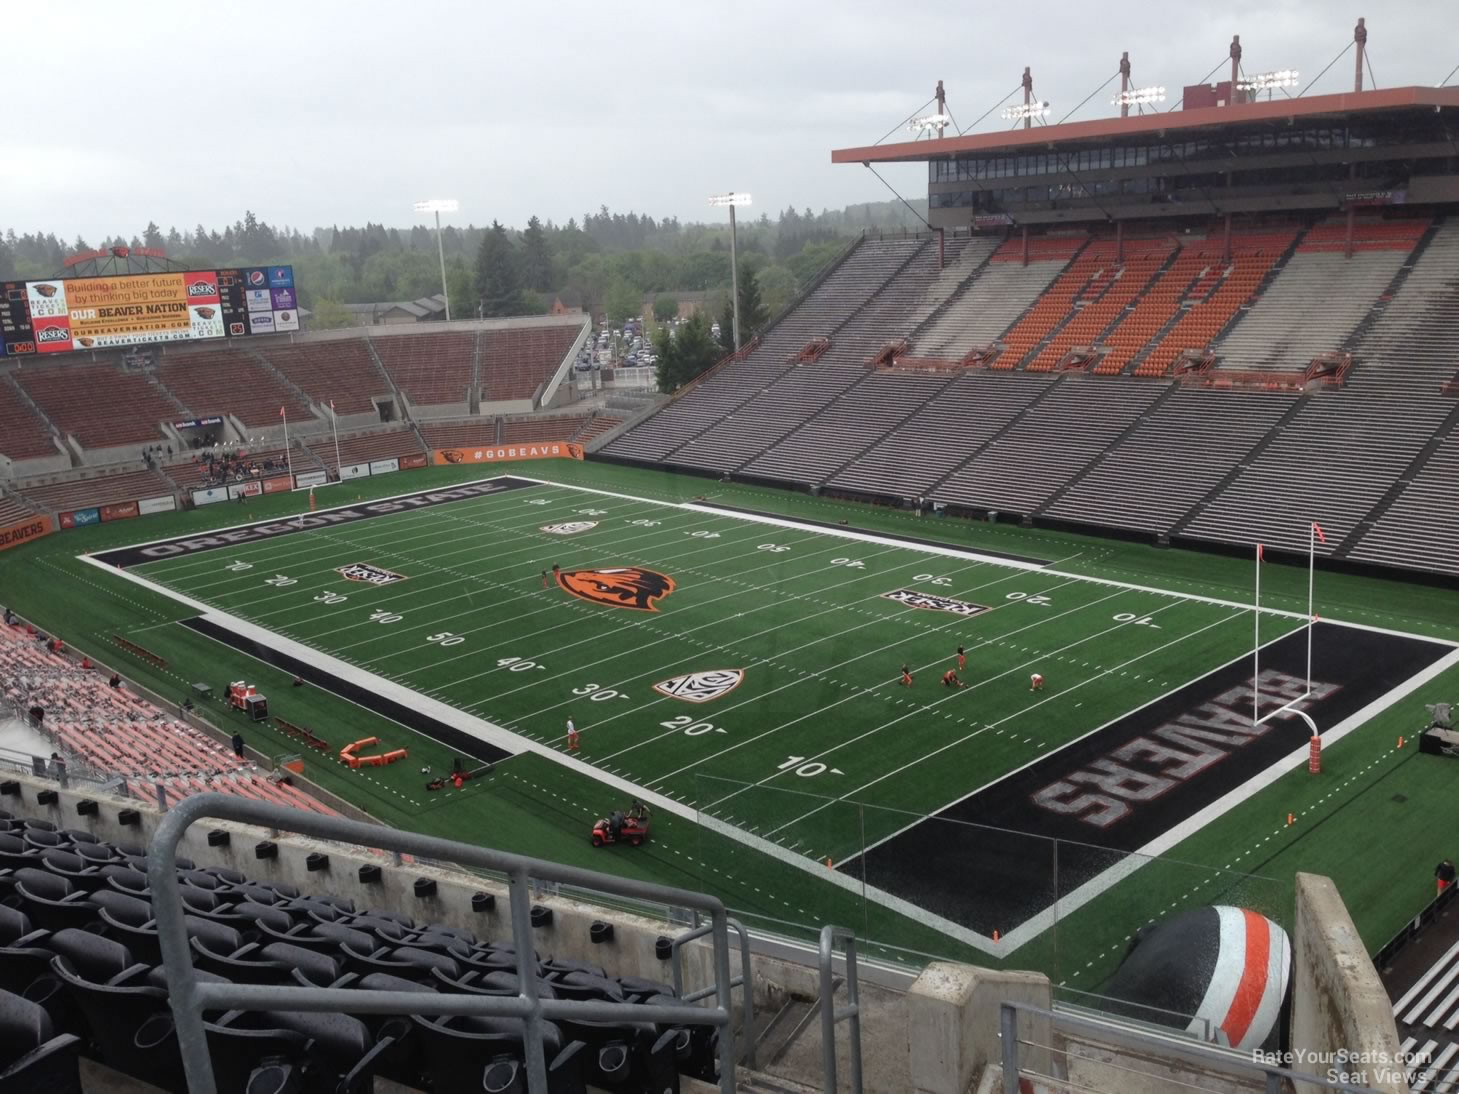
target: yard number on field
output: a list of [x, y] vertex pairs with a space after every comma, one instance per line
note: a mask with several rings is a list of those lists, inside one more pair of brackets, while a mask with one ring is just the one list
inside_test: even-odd
[[683, 533], [686, 535], [694, 538], [709, 539], [721, 538], [720, 533], [703, 530], [698, 530]]
[[862, 560], [846, 558], [833, 558], [829, 564], [833, 566], [840, 566], [857, 569], [864, 569], [865, 565]]
[[601, 688], [595, 683], [591, 683], [572, 689], [572, 694], [579, 696], [585, 696], [591, 701], [604, 701], [616, 698], [629, 699], [627, 695], [611, 688]]
[[285, 575], [279, 574], [272, 578], [266, 579], [265, 584], [280, 587], [284, 587], [293, 585], [297, 583], [297, 579], [292, 578]]
[[517, 657], [505, 657], [497, 660], [497, 667], [506, 669], [513, 672], [526, 671], [534, 669], [544, 669], [545, 666], [534, 661]]
[[387, 624], [399, 622], [403, 619], [402, 614], [391, 612], [387, 610], [380, 609], [372, 612], [369, 617], [370, 621], [382, 624]]
[[1006, 599], [1012, 601], [1021, 601], [1028, 604], [1043, 606], [1047, 606], [1051, 604], [1051, 599], [1045, 595], [1039, 594], [1029, 594], [1022, 592], [1011, 592], [1006, 595]]
[[658, 527], [662, 522], [657, 520], [645, 519], [633, 519], [628, 521], [628, 524], [632, 526], [651, 527]]
[[801, 756], [791, 756], [776, 769], [780, 771], [785, 771], [793, 768], [796, 775], [803, 777], [815, 777], [828, 772], [838, 775], [845, 774], [840, 769], [830, 768], [824, 763], [817, 761], [807, 761], [807, 757]]
[[757, 550], [773, 553], [784, 553], [792, 550], [789, 546], [772, 543], [765, 543], [757, 546]]
[[465, 641], [465, 637], [461, 635], [450, 632], [441, 632], [427, 637], [426, 642], [433, 644], [437, 644], [443, 647], [448, 647], [458, 645]]
[[727, 733], [725, 729], [714, 725], [706, 721], [695, 721], [691, 715], [680, 715], [660, 723], [662, 727], [673, 730], [682, 728], [685, 735], [696, 736], [712, 733]]
[[314, 596], [312, 600], [329, 605], [335, 605], [347, 601], [348, 597], [342, 594], [330, 591]]
[[575, 511], [578, 515], [593, 516], [597, 516], [606, 515], [607, 511], [594, 508], [586, 508]]
[[914, 576], [913, 580], [918, 583], [930, 584], [938, 586], [947, 586], [951, 585], [951, 580], [947, 577], [928, 574], [919, 574]]
[[1155, 624], [1150, 616], [1145, 616], [1141, 617], [1134, 613], [1125, 612], [1116, 614], [1112, 617], [1114, 621], [1124, 623], [1131, 623], [1135, 625], [1145, 625], [1155, 629], [1161, 629], [1158, 624]]
[[253, 564], [242, 561], [235, 561], [226, 567], [227, 570], [233, 572], [242, 572], [253, 568]]

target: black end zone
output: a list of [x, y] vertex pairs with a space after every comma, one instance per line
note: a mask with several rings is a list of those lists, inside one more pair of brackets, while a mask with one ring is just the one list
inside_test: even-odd
[[[1252, 727], [1252, 661], [1249, 654], [990, 785], [837, 867], [854, 877], [864, 870], [867, 882], [987, 936], [1014, 929], [1283, 758], [1309, 747], [1310, 729], [1292, 713]], [[1322, 623], [1313, 635], [1314, 695], [1301, 706], [1322, 731], [1331, 728], [1453, 650], [1441, 643]], [[1306, 681], [1306, 630], [1299, 630], [1261, 649], [1262, 716], [1300, 696]]]
[[311, 684], [403, 725], [464, 755], [491, 764], [510, 758], [513, 754], [362, 686], [353, 683], [272, 647], [240, 635], [204, 617], [197, 617], [181, 621], [188, 628], [302, 679]]

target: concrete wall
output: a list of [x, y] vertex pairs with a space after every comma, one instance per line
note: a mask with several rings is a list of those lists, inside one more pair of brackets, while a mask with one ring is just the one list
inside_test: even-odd
[[[1052, 1006], [1052, 990], [1048, 977], [1038, 973], [998, 971], [936, 961], [928, 966], [907, 993], [907, 1022], [909, 1049], [909, 1089], [920, 1094], [962, 1094], [988, 1065], [1000, 1061], [1000, 1008], [1004, 1001], [1026, 1003], [1047, 1009]], [[1023, 1015], [1020, 1019], [1020, 1039], [1043, 1045], [1052, 1044], [1052, 1033], [1045, 1020]], [[1050, 1053], [1026, 1048], [1021, 1055], [1022, 1066], [1043, 1075], [1054, 1074]]]
[[[1361, 1077], [1348, 1078], [1348, 1082], [1395, 1094], [1406, 1094], [1409, 1088], [1402, 1076], [1403, 1062], [1399, 1056], [1400, 1041], [1390, 1000], [1334, 884], [1329, 878], [1298, 872], [1296, 880], [1296, 908], [1294, 932], [1293, 1007], [1291, 1026], [1292, 1069], [1324, 1077], [1333, 1067]], [[1343, 1065], [1341, 1054], [1369, 1062]], [[1304, 1084], [1309, 1091], [1320, 1089]]]

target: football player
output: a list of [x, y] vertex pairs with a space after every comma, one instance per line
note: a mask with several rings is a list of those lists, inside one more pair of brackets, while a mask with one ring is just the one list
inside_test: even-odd
[[1030, 691], [1042, 691], [1044, 686], [1044, 677], [1040, 674], [1036, 672], [1031, 675], [1031, 684]]
[[964, 647], [960, 645], [957, 648], [957, 667], [959, 672], [966, 671], [966, 656]]
[[955, 670], [949, 669], [942, 675], [942, 682], [943, 686], [961, 688], [966, 686], [964, 682], [959, 679]]
[[911, 687], [913, 683], [913, 678], [908, 665], [904, 663], [901, 667], [901, 678], [900, 682], [902, 686]]

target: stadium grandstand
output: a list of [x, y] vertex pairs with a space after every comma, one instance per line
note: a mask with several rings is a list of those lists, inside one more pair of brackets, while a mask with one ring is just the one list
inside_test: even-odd
[[1231, 81], [1185, 87], [1178, 110], [1139, 113], [1125, 58], [1119, 116], [1044, 125], [1028, 69], [1013, 130], [950, 134], [942, 83], [918, 139], [835, 150], [833, 164], [927, 164], [926, 231], [865, 232], [845, 242], [773, 320], [673, 394], [648, 396], [594, 367], [593, 319], [573, 314], [298, 331], [292, 268], [185, 272], [214, 295], [253, 275], [287, 289], [288, 307], [136, 351], [75, 344], [0, 361], [0, 1094], [725, 1094], [1247, 1091], [1459, 1091], [1459, 929], [1450, 819], [1459, 657], [1459, 150], [1459, 88], [1362, 89], [1367, 28], [1358, 22], [1353, 92], [1263, 99], [1231, 43]]

